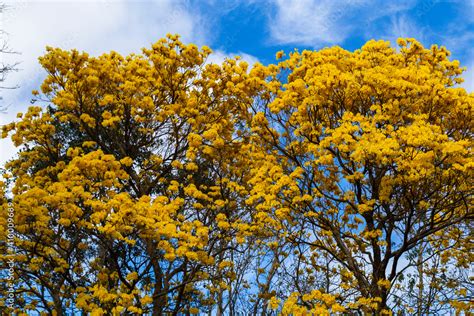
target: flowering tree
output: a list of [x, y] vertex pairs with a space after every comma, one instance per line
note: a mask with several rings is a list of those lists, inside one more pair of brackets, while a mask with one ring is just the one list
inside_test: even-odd
[[[436, 46], [426, 49], [414, 40], [399, 40], [399, 51], [382, 41], [370, 41], [359, 50], [349, 52], [337, 47], [316, 51], [296, 52], [280, 63], [268, 85], [272, 98], [255, 104], [252, 125], [256, 141], [264, 149], [256, 159], [250, 202], [255, 205], [263, 221], [271, 224], [278, 243], [285, 241], [293, 244], [294, 254], [288, 264], [297, 265], [289, 271], [295, 292], [284, 305], [283, 309], [297, 313], [308, 310], [318, 313], [322, 309], [363, 311], [378, 314], [395, 310], [416, 310], [417, 314], [436, 312], [440, 303], [450, 303], [457, 308], [467, 308], [472, 297], [466, 297], [467, 290], [472, 291], [472, 282], [463, 283], [464, 279], [446, 274], [460, 268], [466, 270], [473, 261], [468, 235], [472, 233], [472, 218], [473, 168], [472, 149], [474, 97], [463, 89], [453, 87], [462, 81], [460, 63], [448, 60], [449, 52]], [[421, 275], [410, 280], [407, 288], [405, 274], [417, 266]], [[413, 292], [415, 283], [420, 292], [413, 305], [404, 291]], [[448, 290], [442, 295], [438, 291], [445, 286]], [[276, 295], [273, 300], [276, 306], [279, 299]]]
[[138, 55], [124, 57], [114, 52], [93, 58], [84, 53], [50, 48], [39, 61], [49, 74], [41, 87], [41, 98], [51, 104], [46, 108], [32, 107], [16, 122], [4, 127], [4, 138], [11, 130], [14, 143], [22, 148], [17, 158], [6, 164], [13, 183], [16, 231], [16, 255], [19, 311], [44, 311], [61, 315], [71, 308], [99, 315], [109, 312], [152, 313], [157, 316], [167, 312], [195, 311], [215, 302], [215, 291], [225, 286], [227, 249], [233, 249], [233, 241], [239, 237], [239, 227], [246, 219], [246, 209], [237, 208], [235, 196], [242, 189], [239, 182], [245, 177], [245, 169], [239, 164], [245, 160], [245, 136], [237, 130], [242, 110], [252, 103], [251, 95], [255, 85], [246, 71], [247, 63], [229, 59], [221, 65], [205, 64], [210, 49], [182, 44], [176, 36], [169, 36]]
[[[254, 65], [251, 69], [237, 57], [216, 65], [205, 62], [211, 50], [183, 44], [177, 36], [169, 35], [141, 53], [123, 57], [114, 52], [95, 57], [80, 52], [48, 48], [40, 63], [48, 73], [36, 97], [45, 107], [33, 106], [15, 122], [3, 127], [2, 137], [10, 137], [20, 149], [18, 156], [5, 165], [1, 211], [4, 215], [13, 206], [16, 235], [14, 246], [16, 313], [25, 315], [34, 311], [52, 316], [78, 312], [100, 315], [224, 313], [234, 315], [240, 311], [261, 314], [387, 313], [404, 310], [427, 314], [449, 308], [467, 311], [473, 284], [464, 270], [473, 262], [468, 235], [472, 232], [472, 116], [474, 97], [455, 85], [461, 81], [458, 62], [449, 61], [447, 49], [435, 47], [427, 50], [414, 40], [400, 41], [399, 52], [385, 42], [371, 41], [353, 53], [338, 48], [293, 53], [275, 66]], [[6, 267], [6, 243], [2, 242], [2, 266]], [[2, 215], [0, 225], [7, 227], [7, 216]]]

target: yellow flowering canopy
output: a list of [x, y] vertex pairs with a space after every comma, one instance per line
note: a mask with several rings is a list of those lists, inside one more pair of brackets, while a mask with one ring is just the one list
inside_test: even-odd
[[[178, 37], [171, 35], [139, 53], [124, 57], [114, 52], [95, 57], [80, 52], [49, 48], [40, 62], [48, 74], [41, 87], [41, 93], [34, 92], [40, 101], [50, 102], [47, 108], [31, 107], [18, 121], [3, 128], [3, 138], [10, 134], [14, 143], [22, 148], [18, 156], [7, 164], [7, 174], [11, 176], [16, 230], [19, 237], [15, 240], [18, 287], [18, 311], [44, 311], [63, 315], [68, 310], [79, 310], [97, 315], [128, 313], [149, 313], [180, 312], [198, 306], [213, 304], [215, 292], [226, 286], [229, 269], [217, 268], [214, 263], [223, 263], [227, 257], [226, 250], [243, 241], [247, 208], [238, 208], [236, 196], [247, 189], [240, 184], [247, 172], [243, 165], [248, 158], [243, 149], [249, 138], [239, 126], [246, 108], [253, 102], [252, 96], [263, 81], [247, 73], [248, 64], [238, 59], [226, 61], [219, 65], [206, 63], [210, 48], [182, 44]], [[7, 204], [3, 199], [2, 212], [6, 212]]]
[[[417, 313], [437, 312], [457, 300], [451, 294], [440, 300], [442, 284], [448, 284], [451, 291], [462, 291], [470, 281], [464, 271], [473, 260], [469, 235], [472, 231], [472, 202], [474, 161], [472, 156], [474, 95], [455, 85], [462, 82], [460, 62], [448, 60], [449, 53], [444, 47], [432, 46], [429, 50], [413, 39], [401, 40], [397, 50], [384, 41], [369, 41], [361, 49], [351, 52], [336, 47], [315, 51], [295, 52], [280, 62], [267, 87], [273, 98], [254, 104], [252, 127], [254, 139], [264, 149], [255, 164], [251, 195], [248, 202], [255, 206], [264, 222], [271, 223], [275, 233], [285, 237], [276, 241], [292, 243], [294, 252], [288, 262], [295, 265], [293, 282], [296, 293], [287, 300], [282, 309], [299, 315], [302, 309], [314, 313], [324, 303], [327, 308], [364, 311], [377, 314], [390, 312], [389, 308], [408, 311], [414, 301], [425, 300]], [[416, 271], [419, 290], [413, 298], [413, 284], [407, 286], [406, 273], [412, 274]], [[323, 298], [314, 303], [314, 289], [333, 295], [338, 303]], [[457, 305], [469, 309], [465, 296], [461, 295]], [[422, 284], [425, 278], [431, 279], [426, 286]]]
[[[413, 39], [399, 40], [397, 49], [382, 41], [370, 41], [354, 53], [338, 47], [276, 55], [280, 60], [276, 65], [249, 64], [237, 57], [215, 65], [207, 61], [211, 49], [182, 43], [177, 35], [169, 35], [141, 52], [124, 57], [114, 52], [95, 57], [74, 50], [68, 51], [49, 47], [39, 61], [48, 74], [39, 91], [34, 91], [37, 104], [2, 129], [2, 138], [9, 137], [21, 150], [3, 169], [0, 224], [2, 269], [14, 260], [15, 314], [63, 315], [81, 313], [93, 315], [236, 314], [328, 315], [338, 313], [366, 313], [379, 315], [402, 311], [424, 314], [472, 310], [472, 278], [466, 271], [474, 260], [472, 252], [473, 130], [474, 95], [458, 87], [463, 70], [444, 47], [425, 48]], [[8, 212], [14, 211], [15, 236], [12, 248], [7, 242]], [[0, 306], [6, 309], [7, 295], [1, 295]]]

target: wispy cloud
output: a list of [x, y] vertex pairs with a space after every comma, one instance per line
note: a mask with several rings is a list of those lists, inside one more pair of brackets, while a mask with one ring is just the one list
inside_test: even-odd
[[388, 40], [394, 45], [398, 38], [414, 38], [421, 42], [425, 42], [427, 39], [427, 31], [424, 27], [420, 25], [413, 19], [409, 16], [405, 14], [396, 14], [391, 16], [387, 19], [386, 23], [382, 23], [378, 24], [378, 30], [371, 29], [371, 32], [366, 32], [366, 38], [374, 37], [373, 34], [377, 34], [376, 38], [381, 39]]
[[372, 0], [351, 0], [347, 1], [333, 0], [274, 0], [275, 14], [269, 18], [269, 27], [273, 40], [279, 44], [301, 44], [316, 47], [327, 44], [339, 44], [351, 36], [365, 33], [367, 29], [370, 29], [373, 23], [380, 18], [393, 15], [413, 7], [416, 1], [411, 0], [399, 1], [395, 3], [388, 2], [381, 5], [380, 2]]
[[359, 4], [359, 1], [349, 1], [345, 6], [341, 6], [340, 1], [334, 1], [326, 0], [322, 1], [304, 0], [275, 0], [276, 10], [275, 16], [269, 20], [269, 24], [272, 37], [278, 44], [296, 44], [313, 45], [323, 43], [337, 43], [343, 40], [350, 32], [350, 26], [339, 23], [341, 19], [345, 16], [349, 8], [353, 8]]
[[235, 56], [239, 56], [242, 60], [246, 61], [250, 66], [254, 65], [256, 62], [260, 62], [258, 58], [252, 55], [241, 52], [231, 53], [225, 52], [221, 50], [215, 50], [208, 58], [207, 62], [210, 63], [220, 64], [221, 63], [225, 60], [234, 58]]

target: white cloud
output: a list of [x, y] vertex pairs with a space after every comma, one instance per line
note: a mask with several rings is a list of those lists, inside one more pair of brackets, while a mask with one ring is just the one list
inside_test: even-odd
[[276, 10], [275, 15], [270, 17], [268, 21], [271, 35], [274, 41], [280, 44], [301, 44], [315, 47], [327, 44], [338, 44], [342, 42], [350, 36], [367, 29], [373, 21], [385, 16], [389, 16], [412, 7], [416, 1], [412, 0], [399, 1], [395, 3], [387, 2], [382, 6], [379, 2], [372, 0], [350, 0], [346, 1], [338, 0], [272, 0]]
[[348, 27], [340, 27], [336, 30], [333, 28], [346, 9], [350, 4], [346, 7], [342, 7], [335, 1], [326, 0], [322, 1], [304, 0], [275, 0], [276, 10], [276, 17], [269, 19], [271, 35], [278, 43], [285, 44], [295, 43], [309, 45], [313, 45], [317, 43], [335, 43], [339, 42], [346, 37], [348, 31]]
[[[37, 88], [44, 75], [36, 59], [43, 54], [46, 45], [60, 47], [65, 49], [76, 48], [95, 55], [112, 50], [125, 54], [139, 51], [141, 47], [148, 46], [168, 33], [180, 33], [184, 41], [193, 42], [200, 45], [205, 43], [207, 31], [205, 20], [190, 5], [189, 1], [158, 0], [140, 1], [110, 0], [94, 1], [90, 0], [44, 1], [20, 1], [10, 0], [6, 2], [8, 8], [2, 15], [1, 29], [8, 33], [8, 45], [22, 54], [3, 57], [5, 62], [21, 62], [19, 71], [10, 75], [7, 79], [6, 85], [20, 85], [20, 89], [10, 90], [2, 90], [3, 104], [9, 106], [7, 114], [0, 114], [0, 126], [13, 120], [17, 112], [24, 111], [28, 107], [32, 89]], [[9, 140], [0, 140], [0, 164], [12, 156], [16, 150]]]
[[425, 35], [423, 31], [424, 29], [423, 27], [417, 24], [410, 18], [406, 15], [397, 15], [390, 17], [390, 22], [385, 33], [381, 33], [379, 36], [383, 39], [388, 40], [393, 44], [391, 45], [396, 45], [396, 40], [399, 38], [414, 38], [421, 42], [425, 42]]
[[254, 65], [257, 62], [259, 62], [258, 58], [254, 56], [244, 53], [240, 52], [234, 53], [227, 53], [221, 50], [216, 50], [208, 57], [207, 62], [210, 63], [221, 64], [224, 60], [233, 58], [236, 56], [240, 56], [242, 60], [246, 61], [250, 66]]
[[474, 58], [466, 65], [467, 69], [468, 70], [463, 73], [463, 77], [465, 80], [462, 85], [468, 92], [473, 93], [474, 93]]

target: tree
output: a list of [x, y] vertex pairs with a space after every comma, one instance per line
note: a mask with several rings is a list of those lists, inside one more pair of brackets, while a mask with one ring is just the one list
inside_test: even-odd
[[[2, 37], [2, 42], [0, 45], [0, 56], [2, 56], [2, 62], [0, 62], [0, 89], [15, 89], [16, 87], [7, 86], [3, 86], [8, 74], [17, 70], [16, 65], [17, 67], [18, 63], [3, 63], [3, 57], [7, 54], [13, 54], [17, 53], [13, 51], [9, 48], [7, 41], [4, 37], [6, 36], [6, 32], [4, 30], [0, 30], [0, 37]], [[4, 12], [6, 8], [6, 4], [0, 4], [0, 13]], [[0, 106], [0, 111], [6, 111], [6, 106]], [[0, 101], [2, 98], [0, 95]]]
[[216, 65], [205, 62], [211, 50], [181, 43], [178, 36], [169, 35], [141, 53], [123, 57], [114, 51], [94, 58], [82, 52], [48, 48], [40, 62], [48, 74], [35, 98], [45, 106], [34, 106], [2, 129], [2, 137], [11, 137], [21, 151], [5, 165], [2, 189], [0, 226], [7, 227], [7, 210], [13, 206], [16, 235], [13, 253], [7, 255], [6, 229], [1, 230], [2, 279], [10, 256], [15, 260], [15, 312], [24, 315], [35, 312], [51, 315], [82, 314], [100, 315], [173, 314], [274, 314], [383, 313], [410, 311], [421, 314], [455, 309], [468, 311], [472, 281], [464, 270], [473, 262], [469, 236], [472, 232], [472, 125], [473, 95], [455, 86], [462, 71], [444, 48], [424, 49], [416, 40], [400, 41], [399, 52], [385, 42], [371, 41], [354, 53], [338, 48], [293, 53], [276, 65], [256, 64], [251, 68], [237, 57]]
[[241, 164], [247, 159], [243, 148], [248, 138], [238, 127], [242, 108], [247, 108], [252, 101], [252, 92], [259, 84], [247, 72], [247, 63], [231, 59], [220, 65], [204, 63], [211, 50], [182, 44], [177, 37], [170, 35], [139, 54], [124, 58], [115, 52], [96, 57], [83, 53], [50, 48], [39, 61], [49, 74], [42, 85], [42, 100], [50, 104], [46, 109], [33, 105], [19, 122], [3, 127], [4, 138], [11, 130], [14, 143], [22, 148], [17, 158], [6, 164], [14, 182], [13, 187], [16, 229], [17, 299], [19, 310], [45, 312], [58, 315], [77, 310], [99, 315], [110, 312], [149, 313], [156, 315], [204, 310], [216, 302], [216, 293], [226, 286], [224, 279], [231, 277], [226, 268], [229, 251], [237, 247], [236, 238], [242, 238], [239, 226], [244, 225], [249, 208], [237, 208], [237, 193], [244, 189], [239, 183], [247, 176]]
[[[438, 304], [456, 300], [455, 306], [469, 309], [466, 283], [440, 281], [447, 268], [468, 268], [473, 259], [469, 237], [472, 233], [473, 156], [472, 150], [474, 95], [454, 86], [461, 82], [459, 62], [448, 60], [449, 52], [443, 47], [433, 46], [427, 49], [413, 39], [401, 40], [399, 52], [384, 41], [370, 41], [359, 50], [351, 52], [335, 47], [316, 51], [294, 52], [274, 70], [268, 88], [273, 98], [255, 104], [252, 125], [259, 148], [266, 148], [255, 160], [253, 187], [250, 200], [258, 207], [266, 223], [272, 223], [276, 234], [284, 235], [293, 245], [296, 254], [290, 260], [299, 264], [298, 269], [291, 271], [296, 292], [284, 305], [283, 309], [296, 312], [336, 306], [338, 310], [370, 312], [376, 314], [415, 309], [421, 314], [430, 311], [435, 304], [430, 298], [436, 298]], [[411, 266], [417, 268], [420, 276], [410, 288], [420, 294], [415, 306], [403, 301], [403, 277]], [[308, 278], [314, 279], [319, 272], [328, 277], [325, 286], [305, 288]], [[434, 292], [425, 297], [425, 291], [434, 289], [440, 280], [439, 290], [452, 291], [445, 298]], [[434, 278], [428, 284], [422, 285], [425, 277]]]

